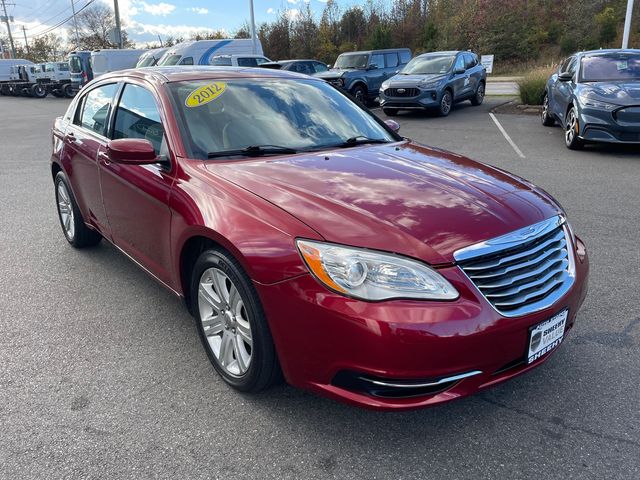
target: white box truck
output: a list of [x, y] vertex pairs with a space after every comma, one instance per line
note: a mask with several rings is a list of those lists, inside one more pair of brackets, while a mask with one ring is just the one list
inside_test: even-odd
[[93, 72], [93, 78], [97, 78], [101, 75], [114, 71], [129, 69], [135, 67], [140, 56], [148, 50], [144, 49], [102, 49], [100, 50], [95, 50], [91, 52], [90, 61], [91, 69]]
[[[182, 65], [211, 65], [212, 59], [217, 56], [224, 55], [253, 55], [253, 40], [249, 39], [221, 39], [219, 40], [204, 40], [184, 42], [178, 44], [168, 49], [158, 63], [159, 66]], [[256, 55], [263, 55], [263, 49], [260, 41], [256, 38]]]

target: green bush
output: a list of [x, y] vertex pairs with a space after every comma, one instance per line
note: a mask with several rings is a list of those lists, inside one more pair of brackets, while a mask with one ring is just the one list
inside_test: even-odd
[[520, 99], [523, 104], [530, 105], [541, 105], [545, 89], [546, 83], [551, 73], [549, 69], [538, 69], [527, 72], [518, 82]]

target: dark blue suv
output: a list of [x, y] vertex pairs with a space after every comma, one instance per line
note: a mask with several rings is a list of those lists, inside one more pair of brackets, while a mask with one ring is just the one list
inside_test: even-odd
[[486, 70], [479, 61], [477, 55], [468, 51], [447, 51], [427, 53], [420, 55], [411, 60], [398, 74], [382, 84], [379, 95], [381, 106], [386, 115], [395, 115], [399, 110], [436, 109], [440, 115], [447, 116], [450, 112], [454, 103], [470, 100], [473, 105], [480, 105], [484, 99], [486, 82]]
[[332, 69], [327, 72], [318, 73], [314, 76], [327, 80], [332, 84], [347, 91], [363, 103], [375, 99], [383, 82], [394, 75], [410, 61], [412, 55], [410, 49], [405, 48], [390, 49], [350, 52], [339, 55]]

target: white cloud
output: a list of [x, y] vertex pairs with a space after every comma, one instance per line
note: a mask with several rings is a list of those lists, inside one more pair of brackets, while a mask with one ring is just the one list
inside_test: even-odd
[[206, 15], [210, 12], [209, 11], [207, 8], [193, 7], [192, 7], [187, 9], [189, 11], [196, 13], [200, 15]]
[[296, 8], [292, 9], [288, 9], [285, 11], [285, 15], [290, 19], [288, 20], [295, 20], [300, 14], [301, 13], [299, 9], [294, 9]]
[[292, 4], [296, 5], [295, 4], [299, 3], [299, 0], [287, 0], [288, 3]]
[[143, 1], [138, 2], [144, 11], [145, 12], [155, 16], [166, 16], [172, 13], [176, 9], [175, 5], [162, 2], [157, 4], [149, 4]]
[[267, 10], [267, 14], [273, 14], [275, 13], [275, 9], [273, 8], [268, 8]]

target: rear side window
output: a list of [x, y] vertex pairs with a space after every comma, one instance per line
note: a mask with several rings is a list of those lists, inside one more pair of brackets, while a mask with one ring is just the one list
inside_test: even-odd
[[193, 65], [193, 57], [186, 57], [182, 59], [179, 64], [182, 65]]
[[398, 57], [397, 53], [393, 52], [395, 53], [386, 53], [385, 56], [386, 66], [387, 68], [396, 67], [398, 66]]
[[128, 83], [125, 87], [116, 110], [114, 128], [112, 137], [115, 139], [127, 138], [144, 139], [150, 141], [154, 147], [157, 155], [159, 155], [164, 139], [164, 133], [158, 108], [153, 94], [148, 90], [142, 87]]
[[230, 66], [232, 65], [231, 58], [229, 57], [214, 57], [211, 61], [211, 65], [218, 66]]
[[112, 103], [113, 98], [117, 89], [117, 84], [108, 84], [94, 89], [87, 93], [81, 103], [82, 112], [79, 116], [79, 125], [91, 131], [104, 136], [109, 109]]
[[256, 61], [257, 65], [261, 65], [262, 64], [271, 61], [263, 57], [256, 57]]
[[405, 64], [409, 62], [411, 59], [411, 53], [408, 51], [404, 50], [399, 52], [400, 62], [401, 64]]

